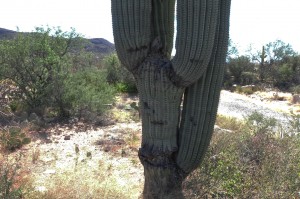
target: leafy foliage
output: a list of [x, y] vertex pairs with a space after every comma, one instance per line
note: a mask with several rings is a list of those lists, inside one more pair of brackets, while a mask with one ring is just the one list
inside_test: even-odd
[[84, 111], [102, 113], [110, 106], [107, 106], [114, 101], [114, 97], [116, 92], [114, 87], [110, 86], [106, 81], [104, 72], [96, 68], [91, 68], [87, 69], [80, 70], [75, 73], [71, 74], [65, 79], [64, 84], [65, 92], [64, 96], [65, 106], [70, 107], [70, 110], [72, 110], [72, 115], [80, 115]]
[[256, 84], [260, 84], [262, 85], [267, 84], [278, 88], [282, 90], [289, 90], [296, 86], [300, 84], [300, 56], [293, 50], [291, 45], [284, 42], [280, 40], [276, 40], [276, 41], [265, 44], [260, 51], [254, 52], [251, 45], [247, 55], [236, 56], [232, 56], [232, 48], [235, 49], [234, 46], [229, 46], [229, 49], [227, 61], [227, 69], [225, 74], [224, 83], [225, 88], [229, 88], [234, 84], [243, 85]]
[[36, 29], [34, 33], [19, 34], [13, 40], [0, 40], [0, 79], [12, 81], [18, 91], [14, 93], [11, 109], [16, 110], [21, 106], [29, 115], [33, 113], [37, 114], [40, 118], [57, 116], [66, 117], [76, 114], [82, 110], [87, 110], [97, 112], [101, 114], [105, 109], [102, 105], [113, 101], [113, 97], [114, 89], [108, 85], [104, 76], [105, 70], [101, 68], [97, 65], [95, 55], [89, 52], [84, 51], [85, 42], [73, 28], [70, 32], [64, 32], [59, 28], [45, 28], [41, 27]]
[[268, 59], [270, 60], [270, 62], [276, 61], [274, 62], [279, 61], [287, 57], [292, 57], [296, 55], [296, 52], [293, 50], [291, 45], [284, 42], [280, 40], [277, 40], [273, 42], [268, 42], [270, 43], [266, 44], [266, 54], [268, 55]]
[[0, 75], [1, 79], [9, 79], [13, 81], [21, 91], [17, 97], [25, 102], [28, 113], [34, 112], [40, 116], [43, 116], [46, 107], [55, 102], [55, 98], [53, 96], [57, 92], [62, 79], [66, 76], [67, 70], [70, 66], [69, 61], [66, 56], [69, 52], [75, 38], [79, 36], [73, 29], [71, 32], [63, 32], [59, 29], [52, 30], [49, 28], [36, 28], [36, 32], [25, 34], [19, 34], [14, 40], [1, 40], [0, 47], [1, 56], [0, 58], [1, 68]]
[[254, 65], [247, 56], [239, 56], [235, 58], [229, 58], [229, 59], [226, 65], [226, 72], [225, 81], [230, 82], [230, 80], [232, 84], [242, 84], [242, 85], [255, 83], [257, 80], [257, 78], [255, 74], [254, 75], [255, 68], [254, 70]]
[[127, 93], [136, 93], [137, 89], [135, 84], [135, 80], [132, 74], [124, 67], [122, 67], [120, 62], [116, 54], [112, 54], [104, 58], [104, 67], [106, 68], [107, 72], [107, 81], [111, 84], [115, 85], [116, 89], [120, 92]]

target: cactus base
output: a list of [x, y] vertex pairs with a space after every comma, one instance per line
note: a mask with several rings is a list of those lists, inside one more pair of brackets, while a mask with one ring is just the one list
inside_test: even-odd
[[182, 183], [185, 178], [188, 175], [181, 170], [181, 169], [176, 166], [175, 161], [172, 154], [163, 154], [152, 156], [146, 155], [150, 153], [145, 150], [145, 148], [141, 148], [139, 152], [139, 156], [140, 160], [144, 167], [144, 174], [145, 178], [144, 189], [142, 196], [143, 199], [185, 199], [182, 190]]

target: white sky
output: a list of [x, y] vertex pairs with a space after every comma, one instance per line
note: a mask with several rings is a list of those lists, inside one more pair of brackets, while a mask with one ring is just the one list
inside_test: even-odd
[[[110, 6], [110, 0], [86, 0], [82, 1], [60, 0], [2, 0], [0, 10], [0, 27], [13, 30], [19, 27], [21, 31], [33, 31], [34, 27], [44, 25], [55, 26], [59, 26], [66, 31], [70, 30], [70, 27], [74, 27], [76, 31], [84, 35], [88, 38], [104, 38], [113, 42]], [[232, 0], [231, 19], [230, 36], [233, 42], [237, 44], [239, 51], [247, 49], [251, 43], [255, 48], [260, 49], [262, 45], [279, 39], [292, 45], [293, 49], [300, 52], [300, 0]]]

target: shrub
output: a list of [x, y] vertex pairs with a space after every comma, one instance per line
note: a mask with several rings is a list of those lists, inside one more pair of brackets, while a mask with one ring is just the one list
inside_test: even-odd
[[296, 85], [298, 86], [295, 86], [290, 89], [291, 91], [292, 92], [296, 94], [300, 94], [300, 85]]
[[255, 134], [265, 134], [272, 133], [272, 131], [273, 133], [275, 126], [276, 128], [277, 120], [271, 117], [266, 117], [262, 114], [256, 111], [247, 116], [247, 118], [245, 119], [249, 129], [251, 133]]
[[137, 93], [137, 88], [135, 84], [136, 83], [126, 83], [120, 82], [122, 83], [116, 83], [115, 86], [118, 92], [125, 93]]
[[290, 88], [292, 84], [292, 80], [293, 78], [294, 72], [290, 66], [291, 65], [285, 64], [281, 64], [283, 65], [279, 65], [279, 66], [276, 72], [277, 72], [276, 76], [275, 76], [276, 78], [274, 82], [274, 86], [278, 87], [282, 89], [289, 89], [289, 86]]
[[255, 92], [258, 90], [258, 87], [254, 85], [249, 85], [245, 86], [237, 86], [235, 87], [235, 91], [239, 93], [243, 93], [249, 95], [253, 94]]
[[0, 129], [0, 146], [5, 150], [14, 151], [14, 150], [19, 148], [26, 144], [28, 144], [32, 141], [31, 140], [29, 137], [28, 138], [24, 132], [22, 132], [21, 128], [17, 127], [8, 127], [6, 128]]
[[107, 82], [111, 84], [115, 85], [116, 88], [118, 92], [134, 93], [138, 92], [135, 84], [135, 80], [133, 76], [126, 68], [127, 67], [122, 67], [120, 62], [116, 54], [112, 54], [110, 55], [105, 57], [103, 61], [104, 61], [104, 66], [107, 71]]
[[[23, 195], [21, 187], [17, 186], [15, 186], [17, 175], [17, 173], [20, 168], [19, 164], [17, 163], [9, 163], [8, 159], [0, 162], [0, 198], [3, 199], [19, 199], [23, 198], [22, 195]], [[13, 161], [17, 162], [20, 161], [20, 157], [19, 157], [15, 160]]]
[[252, 72], [242, 72], [241, 77], [241, 84], [244, 85], [254, 84], [258, 82], [258, 79], [257, 74], [256, 74]]
[[114, 97], [116, 92], [114, 87], [108, 84], [106, 81], [105, 73], [101, 70], [96, 68], [91, 68], [78, 71], [76, 73], [70, 74], [65, 80], [63, 85], [64, 87], [64, 103], [65, 109], [69, 110], [70, 114], [75, 115], [81, 115], [85, 111], [94, 113], [101, 114], [109, 107], [108, 105], [114, 103]]
[[[300, 178], [300, 147], [300, 136], [288, 136], [281, 138], [274, 133], [275, 127], [274, 119], [270, 118], [266, 118], [257, 113], [253, 113], [247, 119], [244, 128], [236, 128], [231, 132], [228, 131], [214, 134], [210, 146], [202, 164], [189, 178], [185, 183], [187, 197], [190, 198], [282, 198], [295, 198], [299, 197]], [[231, 123], [233, 120], [227, 120]]]
[[[238, 84], [242, 83], [242, 73], [243, 75], [243, 72], [245, 77], [245, 72], [253, 72], [254, 70], [254, 64], [250, 62], [250, 60], [248, 57], [244, 56], [240, 56], [236, 58], [230, 58], [227, 63], [226, 66], [226, 73], [225, 82], [231, 80], [232, 77], [233, 84], [234, 83]], [[243, 80], [246, 81], [246, 79]]]
[[[42, 122], [48, 117], [68, 117], [72, 115], [78, 115], [78, 113], [84, 111], [101, 113], [105, 110], [105, 106], [113, 101], [114, 89], [106, 83], [104, 72], [94, 66], [95, 62], [95, 58], [93, 54], [84, 51], [84, 41], [73, 29], [69, 32], [64, 32], [58, 28], [37, 28], [35, 32], [26, 34], [19, 34], [14, 40], [0, 40], [0, 61], [1, 65], [0, 70], [0, 79], [11, 80], [19, 92], [14, 92], [14, 98], [9, 105], [12, 111], [26, 110], [28, 117], [34, 112]], [[122, 90], [132, 89], [126, 87]]]
[[17, 96], [19, 100], [25, 103], [25, 107], [28, 113], [29, 114], [35, 112], [38, 116], [43, 117], [45, 111], [48, 106], [56, 103], [57, 95], [56, 93], [61, 93], [60, 86], [67, 73], [70, 66], [69, 56], [71, 47], [78, 44], [79, 39], [74, 39], [80, 36], [73, 30], [70, 32], [62, 32], [59, 28], [53, 29], [39, 27], [35, 32], [26, 34], [20, 34], [15, 38], [11, 40], [0, 40], [0, 61], [1, 65], [0, 70], [0, 79], [9, 79], [14, 82], [19, 91]]

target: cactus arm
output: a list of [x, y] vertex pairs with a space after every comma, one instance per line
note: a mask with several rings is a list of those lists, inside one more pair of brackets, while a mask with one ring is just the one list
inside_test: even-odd
[[181, 128], [179, 134], [180, 145], [176, 161], [179, 167], [188, 173], [197, 167], [201, 161], [209, 144], [213, 130], [218, 106], [219, 98], [224, 71], [224, 67], [228, 43], [229, 29], [230, 0], [222, 0], [220, 3], [220, 10], [218, 22], [218, 30], [215, 35], [215, 43], [210, 61], [207, 69], [201, 78], [197, 82], [197, 83], [191, 86], [186, 89], [185, 95]]
[[131, 71], [135, 69], [142, 63], [149, 53], [151, 41], [152, 41], [151, 26], [152, 7], [151, 0], [111, 0], [111, 7], [113, 26], [113, 31], [115, 43], [118, 55], [121, 62], [124, 65]]
[[[163, 0], [165, 1], [157, 0], [112, 0], [112, 8], [111, 6], [113, 25], [113, 31], [115, 43], [118, 55], [122, 63], [126, 67], [132, 72], [141, 64], [150, 53], [157, 53], [158, 50], [163, 53], [165, 57], [170, 58], [171, 52], [173, 47], [174, 23], [174, 14], [175, 0]], [[159, 42], [155, 48], [153, 48], [153, 43]]]
[[219, 7], [219, 0], [203, 0], [199, 1], [185, 0], [179, 0], [177, 7], [177, 27], [177, 33], [178, 35], [176, 41], [176, 54], [172, 62], [174, 72], [179, 78], [181, 82], [175, 82], [175, 84], [185, 87], [194, 83], [203, 75], [209, 63], [214, 43], [215, 33], [217, 30], [217, 26]]
[[168, 58], [170, 58], [173, 46], [174, 24], [175, 1], [176, 0], [163, 0], [165, 1], [157, 0], [153, 0], [153, 24], [153, 34], [155, 38], [159, 38], [159, 39], [162, 44], [162, 54]]

